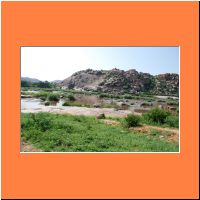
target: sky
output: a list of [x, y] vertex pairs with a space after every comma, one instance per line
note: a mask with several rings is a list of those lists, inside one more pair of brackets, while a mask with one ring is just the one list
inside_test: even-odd
[[42, 81], [62, 80], [70, 76], [74, 73], [78, 71], [88, 69], [88, 68], [96, 70], [110, 70], [116, 68], [123, 70], [135, 69], [139, 72], [149, 73], [153, 75], [161, 74], [166, 73], [179, 73], [179, 47], [21, 47], [21, 76], [24, 77], [36, 78]]

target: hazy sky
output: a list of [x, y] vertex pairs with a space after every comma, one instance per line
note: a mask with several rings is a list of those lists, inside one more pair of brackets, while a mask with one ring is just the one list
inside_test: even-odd
[[77, 71], [86, 69], [90, 68], [99, 70], [102, 69], [106, 70], [114, 68], [118, 68], [124, 70], [135, 69], [140, 72], [144, 72], [149, 73], [154, 75], [158, 74], [167, 73], [179, 73], [179, 47], [21, 47], [21, 76], [24, 77], [36, 78], [40, 80], [46, 80], [50, 81], [57, 80], [62, 80], [68, 77]]

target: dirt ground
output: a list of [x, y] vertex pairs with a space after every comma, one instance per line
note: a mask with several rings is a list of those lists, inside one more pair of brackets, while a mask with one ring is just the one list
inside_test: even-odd
[[[163, 138], [161, 137], [168, 139], [166, 140], [171, 141], [178, 142], [179, 140], [179, 130], [177, 129], [171, 128], [167, 128], [154, 126], [146, 125], [142, 125], [142, 126], [131, 128], [128, 129], [134, 131], [135, 131], [146, 134], [149, 134], [151, 130], [156, 130], [160, 132], [161, 133], [160, 137]], [[104, 123], [105, 123], [109, 125], [118, 126], [120, 125], [120, 122], [112, 120], [105, 119], [104, 121], [103, 119]]]
[[43, 152], [41, 150], [34, 147], [30, 144], [24, 141], [22, 141], [21, 144], [21, 152]]
[[49, 107], [44, 107], [36, 109], [23, 109], [22, 112], [25, 113], [29, 113], [46, 112], [62, 114], [83, 115], [88, 116], [97, 116], [103, 113], [104, 113], [106, 117], [124, 117], [128, 115], [129, 114], [133, 113], [132, 111], [128, 110], [116, 110], [112, 108], [96, 108], [78, 107], [68, 106], [65, 108], [60, 108], [52, 106], [47, 106]]
[[144, 126], [132, 128], [130, 129], [132, 130], [144, 133], [150, 133], [151, 130], [155, 130], [160, 132], [161, 133], [160, 137], [163, 138], [161, 137], [168, 139], [166, 140], [178, 142], [179, 138], [179, 130], [177, 129], [169, 128], [159, 127], [147, 125], [142, 125]]

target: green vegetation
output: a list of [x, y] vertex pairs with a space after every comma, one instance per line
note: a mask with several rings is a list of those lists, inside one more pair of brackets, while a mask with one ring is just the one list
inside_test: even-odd
[[26, 87], [41, 88], [50, 88], [54, 87], [54, 85], [47, 81], [33, 82], [25, 81], [21, 81], [21, 87]]
[[121, 108], [120, 106], [115, 103], [104, 103], [99, 106], [102, 108], [113, 108], [117, 110]]
[[40, 97], [41, 100], [44, 101], [46, 100], [46, 97]]
[[101, 94], [100, 93], [99, 98], [108, 98], [110, 96], [106, 94]]
[[77, 99], [72, 95], [68, 95], [68, 99], [71, 101], [75, 101]]
[[55, 87], [50, 88], [46, 88], [32, 87], [21, 87], [21, 89], [23, 92], [28, 91], [39, 91], [43, 90], [41, 91], [51, 92], [56, 90], [57, 91], [61, 91], [59, 88]]
[[170, 115], [169, 117], [168, 115], [165, 121], [166, 124], [170, 127], [179, 128], [179, 119], [178, 115]]
[[158, 98], [157, 102], [163, 103], [167, 101], [163, 99], [159, 99]]
[[149, 111], [143, 114], [142, 118], [142, 122], [148, 124], [162, 126], [166, 126], [175, 128], [179, 128], [179, 118], [178, 114], [174, 114], [165, 110], [157, 108], [154, 108]]
[[125, 123], [127, 127], [135, 127], [140, 125], [141, 121], [141, 117], [136, 115], [130, 114], [125, 118]]
[[54, 94], [51, 92], [36, 92], [38, 93], [32, 92], [21, 92], [22, 95], [30, 95], [36, 98], [39, 98], [43, 101], [47, 100], [50, 101], [59, 101], [59, 94]]
[[[70, 100], [71, 97], [72, 96], [73, 96], [72, 99], [73, 99], [74, 95], [76, 94], [87, 95], [89, 96], [94, 95], [100, 97], [98, 98], [103, 98], [120, 99], [126, 99], [143, 100], [152, 101], [156, 99], [154, 96], [147, 94], [134, 95], [126, 94], [122, 94], [112, 93], [114, 94], [100, 92], [96, 91], [81, 91], [69, 89], [65, 90], [62, 90], [57, 87], [57, 89], [53, 84], [51, 88], [47, 88], [31, 87], [22, 87], [22, 93], [20, 93], [26, 95], [24, 94], [30, 95], [30, 92], [26, 93], [25, 92], [25, 91], [32, 90], [39, 91], [41, 90], [47, 92], [57, 91], [61, 93]], [[72, 100], [70, 101], [74, 101]]]
[[55, 101], [55, 102], [59, 101], [59, 95], [57, 94], [49, 94], [48, 96], [48, 100], [51, 101]]
[[[64, 106], [70, 106], [85, 107], [91, 108], [96, 107], [92, 104], [90, 104], [88, 103], [89, 104], [79, 101], [66, 101], [61, 105]], [[107, 103], [102, 103], [104, 104], [100, 104], [99, 107], [102, 108], [111, 108], [120, 109], [120, 105], [119, 107], [116, 103], [109, 103], [111, 104]]]
[[46, 103], [43, 105], [48, 106], [50, 105], [50, 102], [44, 102]]
[[126, 94], [128, 95], [124, 95], [123, 98], [126, 99], [132, 99], [133, 97], [133, 96]]
[[92, 107], [90, 105], [79, 103], [81, 102], [75, 102], [67, 101], [65, 102], [61, 105], [66, 106], [72, 106], [85, 107]]
[[49, 94], [48, 92], [40, 92], [36, 93], [32, 93], [31, 95], [37, 98], [42, 98], [46, 99]]
[[179, 102], [175, 100], [169, 100], [171, 101], [167, 101], [167, 105], [174, 106], [178, 106], [179, 104]]
[[155, 109], [152, 109], [149, 111], [143, 114], [144, 117], [147, 121], [159, 124], [164, 124], [167, 117], [168, 115], [169, 117], [170, 113], [162, 109], [157, 108], [153, 108]]
[[105, 124], [101, 119], [97, 119], [94, 117], [77, 116], [67, 115], [63, 115], [48, 113], [22, 113], [21, 118], [21, 123], [22, 139], [30, 143], [37, 148], [41, 149], [46, 152], [52, 151], [57, 152], [177, 152], [179, 149], [178, 143], [174, 142], [169, 142], [153, 135], [149, 134], [150, 135], [131, 131], [125, 127], [119, 126], [113, 126]]
[[36, 92], [38, 93], [32, 92], [21, 92], [22, 95], [30, 95], [36, 98], [41, 98], [42, 100], [46, 100], [46, 99], [49, 95], [51, 93], [47, 92]]
[[69, 102], [65, 102], [61, 105], [64, 106], [71, 106]]
[[121, 99], [130, 99], [141, 100], [139, 99], [144, 100], [151, 101], [155, 99], [152, 95], [144, 95], [146, 94], [137, 95], [123, 94], [125, 95], [115, 94], [103, 93], [99, 93], [99, 98], [106, 98]]

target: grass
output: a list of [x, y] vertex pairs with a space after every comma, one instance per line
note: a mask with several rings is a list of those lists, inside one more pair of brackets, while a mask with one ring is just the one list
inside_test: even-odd
[[72, 101], [67, 101], [65, 102], [61, 105], [66, 106], [73, 106], [82, 107], [86, 107], [90, 108], [92, 106], [85, 104], [80, 103], [82, 102]]
[[92, 152], [176, 152], [179, 148], [178, 143], [161, 140], [153, 135], [144, 134], [136, 132], [129, 131], [128, 129], [121, 126], [113, 126], [105, 124], [102, 120], [99, 120], [94, 117], [77, 116], [67, 115], [63, 115], [48, 113], [22, 113], [21, 120], [22, 139], [29, 142], [37, 148], [41, 149], [46, 152]]
[[[101, 98], [105, 98], [120, 99], [128, 99], [143, 100], [152, 101], [158, 99], [152, 94], [148, 94], [142, 93], [138, 95], [124, 94], [117, 94], [117, 93], [112, 94], [103, 92], [95, 91], [81, 91], [70, 89], [64, 89], [64, 90], [57, 87], [53, 88], [46, 88], [28, 87], [22, 87], [21, 89], [23, 92], [31, 90], [39, 91], [43, 90], [41, 91], [49, 92], [56, 91], [64, 93], [66, 97], [69, 95], [80, 94], [85, 95], [89, 95], [89, 96], [93, 95], [97, 96]], [[172, 98], [168, 97], [168, 101], [170, 105], [171, 102], [173, 105], [177, 105], [177, 100], [175, 100]]]
[[172, 106], [178, 106], [179, 104], [180, 103], [176, 100], [169, 100], [168, 102], [167, 100], [167, 105]]
[[[90, 103], [86, 104], [85, 102], [77, 101], [66, 101], [61, 105], [66, 106], [72, 106], [83, 107], [94, 108], [94, 105], [92, 104], [88, 104]], [[118, 109], [121, 107], [116, 104], [112, 103], [108, 104], [109, 103], [105, 103], [98, 106], [101, 108], [113, 108]]]

